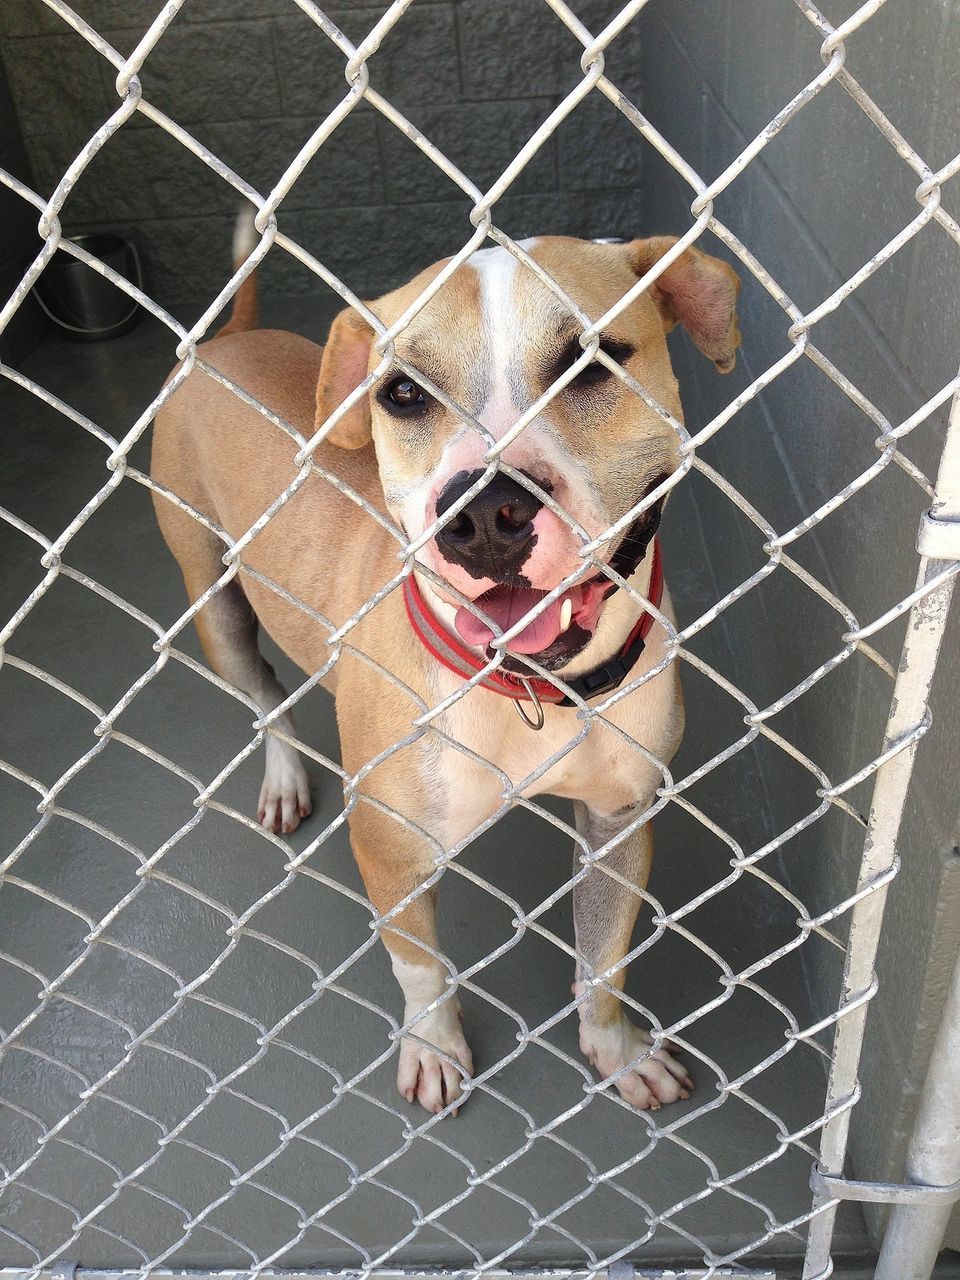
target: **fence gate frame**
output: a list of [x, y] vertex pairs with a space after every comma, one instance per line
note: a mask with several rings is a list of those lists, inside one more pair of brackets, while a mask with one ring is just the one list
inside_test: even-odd
[[[144, 98], [138, 72], [186, 0], [167, 0], [128, 58], [123, 56], [62, 0], [43, 2], [114, 67], [120, 105], [77, 155], [48, 200], [1, 170], [0, 181], [37, 209], [43, 247], [0, 314], [0, 332], [8, 324], [58, 249], [73, 255], [116, 285], [177, 335], [181, 370], [120, 441], [112, 440], [105, 485], [55, 542], [44, 538], [8, 512], [2, 517], [40, 544], [46, 578], [0, 633], [0, 661], [25, 666], [2, 647], [64, 568], [63, 554], [74, 535], [124, 478], [157, 488], [129, 464], [128, 452], [149, 426], [158, 408], [198, 363], [197, 346], [249, 274], [275, 246], [294, 255], [374, 324], [383, 361], [297, 457], [309, 472], [314, 446], [390, 363], [394, 337], [473, 251], [492, 240], [543, 278], [543, 270], [491, 221], [496, 202], [570, 112], [592, 91], [606, 96], [691, 188], [693, 225], [610, 314], [617, 314], [710, 230], [782, 307], [790, 323], [791, 350], [694, 437], [684, 434], [683, 462], [666, 489], [699, 463], [695, 451], [781, 372], [807, 355], [862, 409], [863, 396], [810, 344], [810, 331], [933, 219], [960, 245], [960, 227], [940, 205], [940, 186], [960, 171], [960, 155], [935, 173], [909, 145], [845, 67], [845, 43], [885, 2], [868, 0], [835, 29], [809, 0], [793, 0], [822, 36], [822, 70], [710, 184], [704, 181], [604, 74], [604, 50], [650, 0], [628, 0], [600, 34], [591, 34], [563, 0], [543, 0], [583, 45], [582, 81], [557, 105], [489, 191], [481, 191], [373, 87], [367, 62], [414, 0], [394, 0], [361, 43], [354, 46], [311, 0], [295, 0], [345, 56], [347, 91], [266, 197], [249, 186], [214, 154]], [[960, 1122], [960, 971], [950, 994], [903, 1185], [850, 1180], [843, 1173], [851, 1115], [859, 1096], [857, 1075], [869, 1002], [877, 988], [874, 967], [888, 889], [898, 871], [897, 841], [918, 744], [930, 725], [928, 700], [960, 561], [960, 375], [903, 423], [880, 434], [878, 463], [796, 529], [771, 539], [764, 549], [774, 562], [797, 536], [834, 510], [891, 461], [910, 470], [896, 443], [948, 401], [952, 404], [937, 480], [917, 538], [919, 561], [915, 590], [881, 616], [842, 635], [843, 645], [856, 647], [907, 613], [907, 629], [882, 750], [854, 775], [819, 792], [831, 804], [872, 775], [876, 776], [855, 893], [810, 925], [814, 928], [850, 911], [841, 999], [835, 1012], [801, 1033], [808, 1037], [835, 1028], [819, 1156], [811, 1171], [811, 1211], [786, 1228], [809, 1223], [803, 1279], [825, 1280], [835, 1271], [830, 1254], [836, 1211], [844, 1199], [894, 1205], [876, 1280], [921, 1280], [929, 1275], [951, 1207], [960, 1197], [960, 1154], [940, 1139]], [[805, 315], [714, 213], [714, 201], [779, 132], [835, 79], [918, 176], [916, 218], [817, 307]], [[313, 156], [361, 100], [371, 103], [473, 200], [470, 239], [391, 331], [386, 329], [335, 275], [278, 229], [277, 209]], [[256, 210], [257, 247], [188, 331], [135, 286], [63, 236], [59, 217], [82, 171], [128, 118], [139, 110], [211, 168]], [[774, 1269], [739, 1267], [735, 1257], [683, 1269], [638, 1269], [622, 1256], [596, 1269], [486, 1266], [451, 1270], [419, 1268], [276, 1269], [267, 1261], [242, 1271], [171, 1270], [148, 1262], [139, 1270], [88, 1269], [69, 1259], [69, 1242], [32, 1268], [0, 1270], [0, 1278], [114, 1280], [153, 1275], [160, 1280], [244, 1274], [300, 1280], [331, 1276], [400, 1280], [410, 1275], [485, 1276], [493, 1280], [586, 1280], [600, 1274], [619, 1280], [672, 1276], [677, 1280], [777, 1280]], [[583, 317], [581, 367], [594, 358], [626, 381], [623, 370], [599, 349], [600, 324]], [[238, 542], [226, 549], [221, 587], [238, 571], [242, 549], [271, 516], [269, 512]], [[200, 606], [194, 606], [168, 631], [159, 630], [157, 670], [171, 655], [173, 641]], [[137, 694], [137, 685], [101, 719], [96, 732], [106, 742], [116, 718]], [[61, 410], [66, 408], [26, 376], [3, 366], [2, 374]], [[53, 811], [64, 777], [51, 787], [39, 786], [41, 816]], [[256, 746], [275, 725], [280, 709], [256, 721]], [[378, 597], [395, 588], [410, 570], [418, 546], [406, 546], [403, 572]], [[510, 434], [514, 439], [542, 405], [526, 412]], [[6, 1170], [0, 1188], [16, 1181], [21, 1169]], [[488, 457], [494, 474], [505, 440]], [[196, 801], [201, 808], [215, 791], [219, 778]], [[758, 711], [745, 720], [756, 728], [766, 713]], [[41, 1145], [57, 1134], [63, 1120], [42, 1136]], [[801, 693], [824, 674], [821, 669], [798, 689]], [[299, 479], [278, 499], [277, 508], [295, 491]], [[17, 851], [0, 868], [9, 871]]]

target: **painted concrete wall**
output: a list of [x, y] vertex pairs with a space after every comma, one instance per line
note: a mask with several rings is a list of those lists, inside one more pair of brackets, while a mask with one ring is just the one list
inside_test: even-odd
[[[882, 988], [873, 1005], [862, 1065], [864, 1100], [853, 1120], [852, 1155], [860, 1177], [897, 1178], [960, 929], [957, 762], [960, 757], [960, 646], [955, 609], [934, 694], [935, 725], [921, 745], [901, 843], [902, 873], [891, 892], [879, 965]], [[747, 245], [804, 311], [815, 306], [917, 215], [916, 177], [836, 83], [804, 110], [717, 202], [716, 215]], [[819, 36], [791, 2], [724, 0], [710, 6], [679, 0], [643, 11], [644, 109], [653, 123], [707, 181], [717, 176], [790, 98], [820, 71]], [[935, 224], [924, 231], [815, 331], [810, 340], [896, 425], [955, 375], [960, 355], [960, 251]], [[877, 428], [805, 359], [744, 410], [703, 450], [703, 457], [739, 488], [779, 532], [788, 529], [875, 462]], [[849, 43], [847, 66], [934, 170], [957, 152], [960, 9], [956, 3], [894, 4], [886, 5]], [[929, 500], [912, 478], [894, 464], [790, 551], [864, 622], [880, 614], [914, 586], [916, 525]], [[841, 648], [842, 619], [781, 569], [726, 614], [730, 675], [763, 707]], [[890, 683], [857, 654], [771, 723], [837, 781], [849, 775], [878, 752]], [[723, 383], [692, 357], [684, 385], [689, 426], [698, 428], [788, 349], [786, 317], [754, 280], [741, 273], [744, 346], [737, 372]], [[861, 837], [856, 824], [836, 813], [785, 846], [778, 869], [812, 911], [826, 909], [852, 890]], [[710, 485], [700, 484], [698, 510], [710, 556], [709, 570], [726, 589], [763, 565], [762, 536]], [[816, 784], [775, 748], [764, 747], [768, 821], [757, 821], [758, 840], [813, 808]], [[645, 222], [650, 229], [680, 231], [690, 225], [690, 192], [662, 159], [644, 154]], [[836, 993], [836, 960], [817, 942], [804, 948], [814, 1011], [827, 1012]], [[904, 456], [934, 478], [946, 410], [934, 414], [902, 443]], [[895, 665], [903, 635], [902, 624], [879, 634], [876, 648]], [[848, 797], [863, 810], [869, 802], [869, 782]], [[957, 212], [957, 183], [944, 189], [944, 205]], [[856, 6], [841, 3], [829, 15], [838, 23]]]
[[[509, 6], [484, 0], [419, 0], [371, 61], [371, 81], [483, 189], [494, 181], [560, 98], [578, 83], [581, 46], [540, 0], [519, 0]], [[188, 3], [151, 55], [141, 77], [144, 94], [262, 191], [267, 193], [325, 115], [346, 93], [343, 56], [290, 0]], [[317, 155], [285, 202], [279, 224], [360, 292], [381, 291], [407, 280], [413, 271], [461, 247], [470, 236], [469, 201], [390, 124], [362, 103]], [[135, 115], [83, 174], [64, 212], [69, 230], [137, 228], [152, 289], [160, 302], [175, 307], [207, 299], [223, 284], [229, 269], [230, 224], [237, 197], [218, 177], [143, 116]], [[609, 103], [598, 98], [568, 120], [531, 163], [498, 207], [499, 224], [517, 236], [547, 231], [589, 235], [634, 234], [640, 218], [640, 150], [635, 133]], [[0, 45], [39, 189], [48, 194], [77, 150], [117, 104], [111, 67], [37, 0], [5, 0], [0, 17]], [[153, 0], [83, 0], [76, 7], [119, 51], [130, 51], [157, 9]], [[276, 252], [265, 267], [264, 289], [287, 296], [315, 292], [317, 279], [287, 256]], [[324, 8], [353, 41], [361, 40], [385, 6], [359, 0]], [[609, 65], [631, 93], [639, 89], [640, 49], [631, 30], [618, 43]], [[599, 28], [618, 7], [610, 0], [588, 0], [578, 8], [585, 22]]]

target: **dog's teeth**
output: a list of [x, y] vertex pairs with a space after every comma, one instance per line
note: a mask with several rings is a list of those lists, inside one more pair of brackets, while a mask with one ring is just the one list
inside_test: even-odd
[[560, 616], [560, 622], [559, 629], [561, 634], [565, 633], [572, 621], [572, 601], [568, 598], [563, 601]]

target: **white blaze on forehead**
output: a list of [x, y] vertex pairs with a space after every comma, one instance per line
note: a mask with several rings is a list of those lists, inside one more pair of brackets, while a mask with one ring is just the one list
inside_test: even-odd
[[[476, 418], [495, 440], [504, 437], [533, 399], [533, 388], [516, 384], [524, 376], [522, 344], [536, 345], [543, 335], [527, 317], [523, 332], [518, 314], [517, 285], [525, 269], [511, 253], [498, 246], [474, 252], [463, 268], [475, 270], [479, 293], [479, 308], [463, 309], [465, 323], [479, 322], [481, 368], [475, 371], [483, 396]], [[458, 473], [484, 469], [485, 442], [474, 428], [462, 423], [448, 438], [433, 466], [411, 482], [387, 487], [388, 501], [411, 539], [417, 537], [436, 520], [435, 503], [445, 484]], [[598, 533], [607, 523], [605, 519], [591, 518], [598, 496], [588, 482], [580, 479], [581, 467], [545, 414], [539, 416], [505, 452], [503, 461], [546, 479], [551, 486], [562, 479], [570, 509]], [[422, 554], [426, 562], [443, 574], [444, 566], [437, 563], [429, 543]], [[528, 253], [540, 242], [535, 237], [517, 243]]]
[[[497, 246], [475, 252], [466, 264], [475, 270], [479, 278], [481, 299], [482, 349], [489, 362], [485, 382], [485, 399], [477, 418], [497, 439], [514, 425], [521, 407], [516, 405], [510, 387], [511, 362], [519, 372], [516, 305], [514, 294], [516, 278], [520, 265], [517, 259], [504, 248]], [[535, 238], [517, 242], [527, 252], [536, 244]]]

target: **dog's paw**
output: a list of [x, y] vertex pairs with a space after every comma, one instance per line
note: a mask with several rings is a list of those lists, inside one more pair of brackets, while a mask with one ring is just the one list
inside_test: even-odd
[[695, 1085], [686, 1070], [664, 1047], [650, 1053], [654, 1040], [648, 1033], [635, 1026], [627, 1017], [621, 1016], [610, 1025], [599, 1027], [583, 1021], [580, 1027], [580, 1045], [583, 1053], [603, 1078], [618, 1077], [612, 1082], [626, 1102], [641, 1110], [656, 1110], [665, 1104], [688, 1098]]
[[270, 833], [292, 833], [298, 828], [301, 819], [313, 812], [308, 775], [297, 751], [288, 744], [269, 736], [266, 745], [266, 766], [258, 803], [258, 822]]
[[[400, 1093], [410, 1103], [417, 1101], [429, 1112], [436, 1113], [461, 1098], [464, 1078], [472, 1075], [473, 1065], [471, 1051], [462, 1033], [459, 1015], [451, 1017], [442, 1009], [418, 1023], [413, 1030], [419, 1038], [432, 1044], [455, 1062], [449, 1062], [426, 1046], [408, 1037], [401, 1040], [397, 1082]], [[455, 1116], [460, 1108], [455, 1107], [451, 1113]]]

